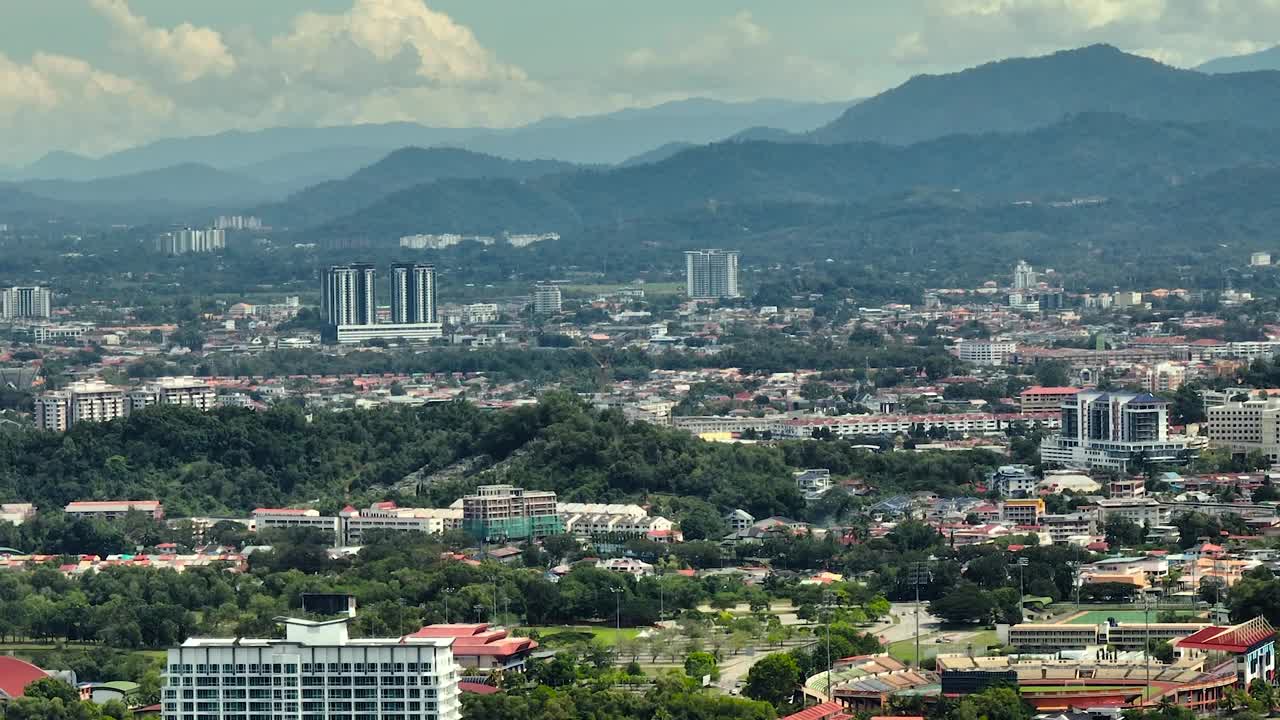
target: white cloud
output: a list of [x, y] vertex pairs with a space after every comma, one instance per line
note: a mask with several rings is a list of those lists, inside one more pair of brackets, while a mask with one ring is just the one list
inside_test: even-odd
[[89, 0], [90, 6], [108, 19], [118, 34], [118, 43], [131, 51], [138, 52], [156, 68], [163, 71], [179, 82], [189, 83], [207, 76], [227, 77], [235, 71], [237, 63], [218, 32], [209, 28], [197, 27], [189, 23], [183, 23], [171, 29], [152, 27], [145, 18], [134, 14], [125, 0]]
[[926, 0], [925, 11], [918, 16], [917, 26], [898, 34], [893, 57], [901, 62], [940, 67], [974, 64], [1002, 55], [1034, 55], [1093, 43], [1104, 42], [1172, 64], [1191, 67], [1211, 58], [1256, 50], [1275, 44], [1274, 29], [1280, 22], [1280, 0]]
[[767, 96], [780, 97], [846, 99], [854, 95], [852, 75], [841, 65], [793, 51], [777, 42], [770, 31], [759, 23], [750, 11], [741, 11], [720, 21], [696, 34], [675, 38], [663, 46], [638, 48], [623, 54], [618, 68], [612, 69], [609, 77], [601, 79], [602, 84], [615, 83], [618, 79], [613, 73], [620, 73], [631, 93], [658, 98], [686, 97], [703, 95], [731, 99]]

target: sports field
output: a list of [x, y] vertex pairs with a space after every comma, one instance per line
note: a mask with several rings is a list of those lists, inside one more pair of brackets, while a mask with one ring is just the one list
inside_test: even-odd
[[1140, 687], [1113, 685], [1072, 685], [1062, 686], [1056, 685], [1032, 686], [1020, 685], [1018, 689], [1022, 692], [1027, 692], [1050, 693], [1054, 692], [1069, 693], [1076, 693], [1097, 691], [1099, 692], [1125, 690], [1132, 690], [1136, 691], [1144, 689]]
[[[1105, 624], [1110, 617], [1119, 623], [1127, 623], [1131, 624], [1144, 622], [1144, 612], [1139, 610], [1096, 610], [1086, 611], [1066, 618], [1059, 624]], [[1187, 622], [1195, 622], [1196, 618], [1189, 613], [1181, 613], [1180, 621]], [[1154, 608], [1150, 611], [1149, 618], [1152, 623], [1157, 622], [1159, 614]]]

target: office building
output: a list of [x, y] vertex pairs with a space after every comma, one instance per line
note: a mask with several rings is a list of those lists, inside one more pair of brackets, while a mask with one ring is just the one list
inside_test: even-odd
[[453, 638], [408, 636], [379, 638], [350, 638], [347, 618], [322, 621], [282, 618], [286, 631], [284, 639], [228, 637], [224, 638], [191, 638], [168, 652], [162, 697], [163, 720], [446, 720], [457, 720], [461, 715], [458, 693], [459, 670], [452, 653]]
[[1013, 275], [1013, 282], [1012, 287], [1016, 290], [1028, 290], [1036, 287], [1038, 283], [1037, 273], [1031, 265], [1025, 261], [1019, 260], [1014, 268]]
[[1003, 365], [1007, 360], [1009, 356], [1016, 352], [1018, 346], [1012, 341], [1001, 341], [976, 340], [972, 341], [962, 341], [955, 345], [958, 358], [962, 361], [980, 365]]
[[43, 393], [35, 399], [35, 423], [37, 428], [48, 431], [61, 432], [79, 422], [105, 422], [128, 414], [124, 390], [98, 381], [71, 382], [65, 389]]
[[408, 324], [435, 323], [437, 318], [436, 301], [436, 273], [434, 265], [417, 263], [396, 263], [391, 266], [391, 319], [393, 324]]
[[1070, 387], [1055, 387], [1033, 386], [1022, 391], [1019, 396], [1019, 404], [1020, 410], [1023, 414], [1046, 413], [1044, 412], [1060, 413], [1063, 397], [1071, 397], [1080, 392], [1080, 388]]
[[374, 325], [376, 320], [375, 269], [372, 264], [356, 263], [347, 265], [332, 266], [325, 271], [322, 288], [322, 314], [327, 324], [333, 327]]
[[562, 311], [562, 294], [559, 285], [549, 284], [540, 284], [535, 287], [532, 300], [534, 314], [556, 314]]
[[1270, 252], [1253, 252], [1250, 257], [1250, 266], [1261, 267], [1270, 266], [1272, 263], [1272, 258]]
[[1038, 525], [1041, 518], [1045, 513], [1045, 503], [1043, 499], [1037, 498], [1030, 499], [1010, 499], [1003, 502], [1001, 506], [1001, 521], [1015, 525], [1027, 526]]
[[555, 492], [526, 490], [508, 485], [480, 486], [475, 494], [462, 497], [463, 519], [463, 529], [479, 540], [486, 542], [535, 539], [564, 532], [564, 526], [558, 511]]
[[157, 250], [162, 253], [170, 255], [176, 255], [194, 253], [209, 253], [225, 249], [225, 229], [213, 228], [200, 230], [185, 228], [180, 230], [166, 233], [159, 236], [156, 241]]
[[737, 251], [713, 249], [686, 251], [686, 293], [690, 298], [701, 299], [735, 298], [739, 296], [738, 275], [739, 255]]
[[48, 288], [36, 286], [0, 288], [0, 320], [23, 319], [46, 319], [52, 316], [52, 293]]
[[130, 512], [138, 512], [146, 515], [156, 520], [162, 520], [164, 516], [163, 505], [158, 501], [151, 500], [133, 501], [74, 501], [67, 504], [64, 509], [64, 514], [74, 517], [107, 521], [118, 520], [124, 517]]
[[215, 389], [202, 380], [192, 377], [161, 377], [129, 392], [126, 397], [126, 413], [130, 413], [155, 405], [175, 405], [193, 407], [205, 412], [217, 406], [217, 395]]
[[1062, 399], [1060, 431], [1044, 438], [1041, 443], [1042, 461], [1057, 463], [1068, 467], [1113, 469], [1127, 471], [1131, 463], [1145, 458], [1148, 462], [1179, 463], [1186, 461], [1187, 441], [1169, 437], [1167, 430], [1168, 402], [1149, 394], [1113, 393], [1094, 391], [1081, 392]]
[[1280, 399], [1267, 398], [1242, 401], [1228, 401], [1224, 404], [1206, 407], [1208, 437], [1214, 446], [1225, 448], [1236, 454], [1246, 454], [1256, 451], [1266, 455], [1274, 466], [1280, 461]]

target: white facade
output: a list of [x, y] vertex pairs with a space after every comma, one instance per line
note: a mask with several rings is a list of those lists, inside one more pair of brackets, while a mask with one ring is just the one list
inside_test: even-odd
[[65, 431], [77, 422], [105, 422], [128, 414], [124, 390], [101, 382], [87, 381], [71, 383], [62, 390], [46, 392], [35, 399], [35, 426], [40, 429], [57, 432]]
[[1270, 252], [1253, 252], [1250, 257], [1250, 265], [1255, 267], [1260, 266], [1269, 266], [1272, 262], [1272, 258]]
[[437, 323], [436, 296], [436, 271], [434, 265], [415, 263], [396, 263], [391, 266], [392, 291], [391, 304], [391, 318], [393, 323], [400, 324]]
[[1045, 437], [1041, 444], [1041, 457], [1044, 462], [1058, 463], [1069, 467], [1114, 469], [1126, 471], [1131, 463], [1143, 457], [1152, 462], [1181, 462], [1188, 445], [1185, 440], [1172, 438], [1167, 433], [1167, 402], [1148, 394], [1112, 393], [1094, 391], [1081, 393], [1063, 399], [1059, 433]]
[[556, 314], [562, 311], [562, 294], [559, 286], [552, 284], [540, 284], [535, 287], [532, 299], [534, 314]]
[[322, 289], [322, 313], [328, 325], [335, 327], [373, 325], [376, 318], [375, 289], [375, 268], [365, 263], [330, 267], [324, 274]]
[[52, 293], [48, 288], [36, 286], [0, 288], [0, 319], [46, 319], [52, 316]]
[[451, 649], [453, 638], [404, 637], [349, 639], [346, 619], [324, 622], [284, 619], [287, 632], [285, 639], [193, 638], [168, 652], [162, 699], [163, 720], [456, 720], [461, 716], [458, 692], [458, 671]]
[[1235, 453], [1246, 454], [1256, 450], [1268, 456], [1273, 466], [1280, 461], [1280, 399], [1260, 399], [1241, 402], [1229, 401], [1224, 404], [1206, 408], [1208, 437], [1213, 445], [1226, 448]]
[[165, 254], [174, 255], [193, 253], [205, 253], [214, 252], [225, 248], [225, 230], [217, 227], [200, 230], [189, 228], [163, 234], [157, 240], [157, 250]]
[[396, 341], [401, 340], [412, 343], [430, 342], [430, 340], [443, 337], [443, 326], [438, 323], [427, 323], [405, 324], [383, 323], [379, 324], [348, 326], [339, 326], [334, 330], [337, 344], [355, 344], [376, 339]]
[[159, 378], [127, 393], [126, 412], [130, 413], [154, 405], [176, 405], [193, 407], [203, 411], [207, 411], [217, 406], [217, 392], [205, 382], [193, 377], [166, 377]]
[[980, 365], [1003, 365], [1009, 356], [1016, 352], [1018, 346], [1012, 341], [965, 341], [956, 344], [957, 354], [960, 360]]
[[1024, 290], [1035, 288], [1038, 282], [1037, 274], [1032, 266], [1026, 262], [1021, 260], [1014, 266], [1012, 287], [1016, 290]]
[[1169, 521], [1171, 513], [1170, 509], [1152, 498], [1128, 498], [1112, 499], [1100, 499], [1095, 507], [1096, 518], [1100, 524], [1118, 517], [1127, 519], [1140, 526], [1151, 526], [1164, 525]]
[[739, 252], [730, 250], [708, 249], [695, 251], [686, 251], [686, 293], [689, 297], [710, 299], [739, 297], [738, 276]]

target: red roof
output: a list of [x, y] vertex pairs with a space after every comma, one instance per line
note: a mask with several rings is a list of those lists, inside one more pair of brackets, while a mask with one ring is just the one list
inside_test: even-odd
[[1078, 394], [1081, 389], [1074, 387], [1059, 387], [1033, 386], [1022, 391], [1020, 395], [1024, 396], [1029, 395], [1071, 395]]
[[278, 515], [304, 515], [311, 511], [307, 509], [297, 508], [256, 508], [251, 514], [257, 514], [268, 513]]
[[842, 720], [850, 717], [842, 703], [836, 702], [826, 702], [805, 709], [793, 714], [785, 716], [781, 720]]
[[481, 655], [499, 657], [509, 657], [524, 652], [531, 652], [538, 647], [538, 643], [529, 638], [521, 637], [508, 637], [506, 630], [491, 630], [487, 624], [481, 623], [467, 624], [439, 624], [426, 626], [409, 636], [421, 638], [453, 638], [452, 650], [455, 656], [464, 655]]
[[1187, 647], [1220, 652], [1243, 653], [1259, 643], [1274, 639], [1275, 631], [1263, 617], [1258, 617], [1243, 623], [1229, 627], [1211, 626], [1176, 641], [1176, 647]]
[[499, 692], [499, 688], [481, 683], [467, 682], [462, 681], [458, 683], [458, 689], [462, 692], [483, 695], [490, 695]]
[[50, 676], [45, 671], [34, 665], [19, 659], [9, 656], [0, 656], [0, 697], [16, 698], [21, 696], [26, 686], [35, 681]]

